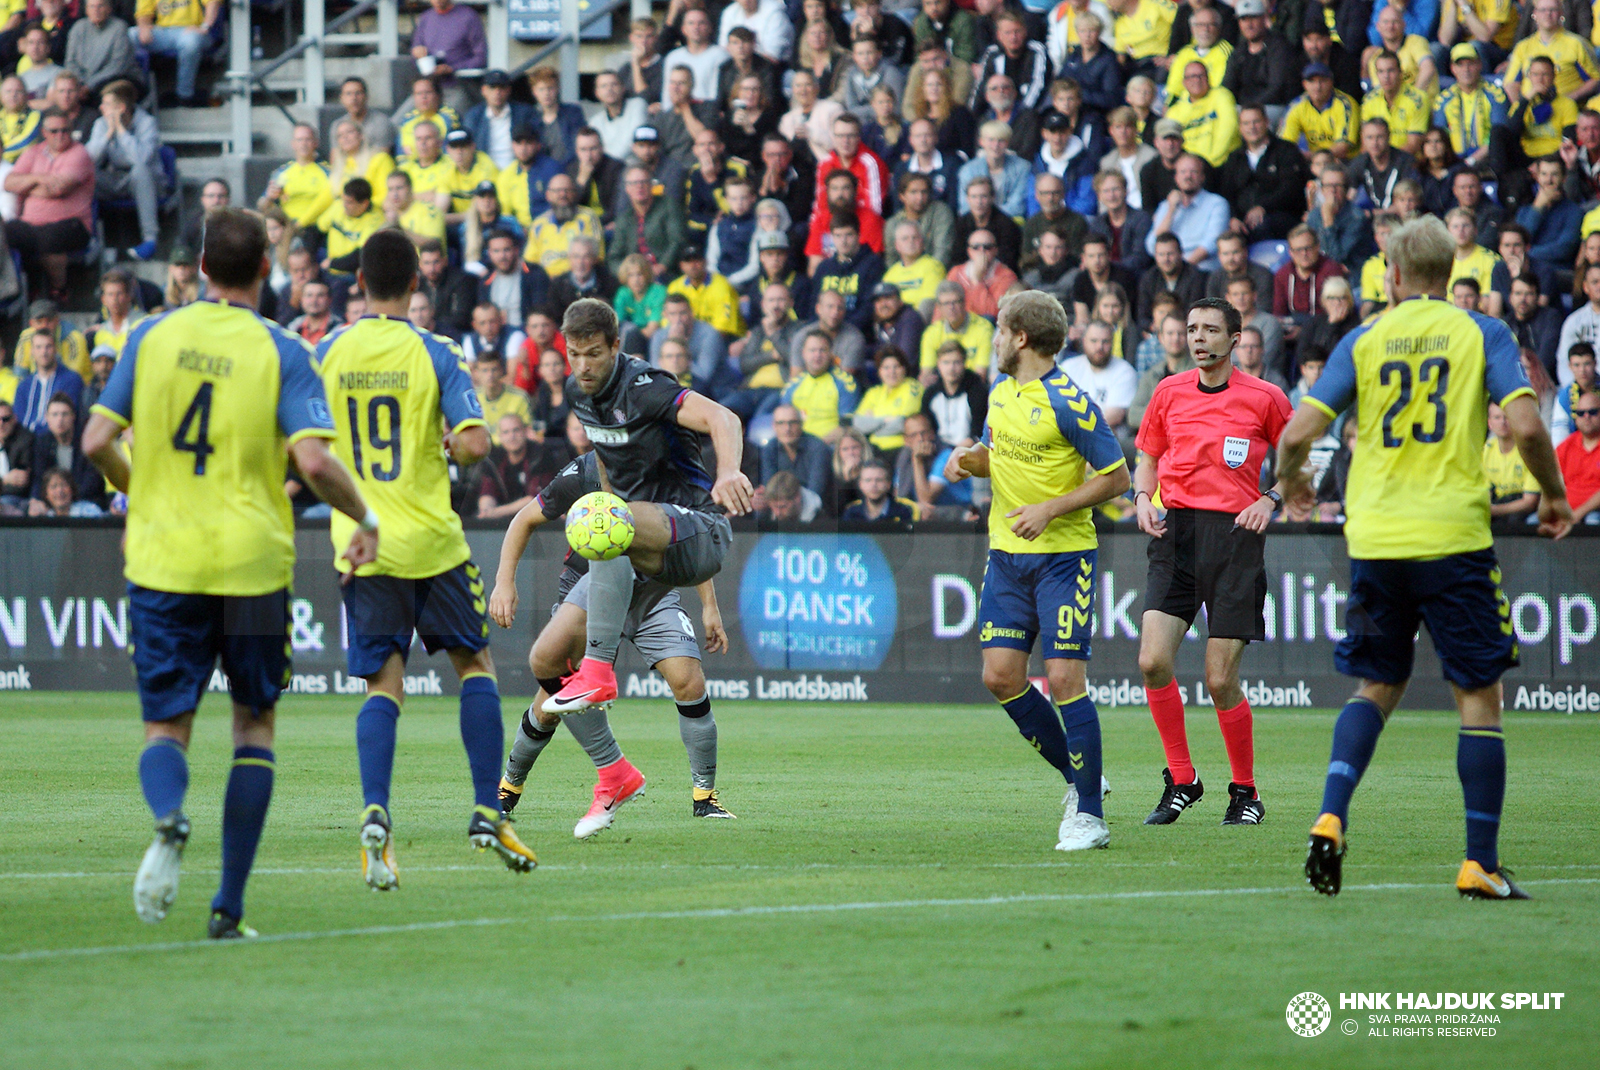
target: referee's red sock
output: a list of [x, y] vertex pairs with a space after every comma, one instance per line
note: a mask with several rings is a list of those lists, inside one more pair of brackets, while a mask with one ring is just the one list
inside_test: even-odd
[[1238, 705], [1228, 710], [1217, 709], [1219, 725], [1229, 759], [1232, 780], [1235, 784], [1254, 786], [1253, 767], [1253, 726], [1251, 710], [1247, 700], [1242, 700]]
[[1173, 679], [1166, 687], [1146, 689], [1147, 700], [1166, 754], [1167, 764], [1175, 783], [1184, 784], [1194, 783], [1195, 774], [1186, 737], [1185, 710], [1178, 683]]

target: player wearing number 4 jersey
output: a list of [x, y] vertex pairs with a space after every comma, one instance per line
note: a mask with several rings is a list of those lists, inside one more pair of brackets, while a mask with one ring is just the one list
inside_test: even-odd
[[[1145, 824], [1170, 824], [1203, 796], [1203, 786], [1192, 764], [1186, 737], [1184, 703], [1172, 670], [1177, 652], [1203, 604], [1207, 615], [1206, 677], [1226, 746], [1232, 775], [1224, 825], [1258, 825], [1266, 814], [1254, 781], [1252, 712], [1239, 684], [1239, 665], [1247, 642], [1266, 638], [1263, 613], [1267, 584], [1263, 558], [1266, 528], [1281, 497], [1276, 490], [1259, 493], [1261, 465], [1292, 414], [1286, 395], [1277, 386], [1234, 370], [1230, 358], [1242, 328], [1239, 313], [1224, 300], [1210, 298], [1192, 305], [1187, 314], [1188, 345], [1197, 368], [1162, 380], [1153, 395], [1137, 435], [1140, 457], [1133, 480], [1139, 527], [1150, 535], [1148, 591], [1142, 620], [1140, 659], [1148, 700], [1167, 758], [1164, 792]], [[1167, 511], [1162, 519], [1154, 503], [1157, 490]]]
[[1311, 446], [1339, 413], [1355, 403], [1358, 429], [1345, 508], [1351, 579], [1345, 638], [1335, 648], [1335, 668], [1362, 682], [1337, 719], [1320, 815], [1312, 827], [1304, 872], [1315, 891], [1330, 895], [1339, 893], [1349, 803], [1387, 719], [1400, 702], [1411, 674], [1415, 632], [1425, 623], [1460, 711], [1457, 765], [1466, 809], [1466, 855], [1455, 884], [1462, 896], [1492, 899], [1527, 898], [1498, 862], [1497, 842], [1506, 778], [1506, 755], [1501, 726], [1501, 674], [1519, 663], [1513, 626], [1493, 548], [1481, 458], [1490, 400], [1500, 404], [1525, 464], [1540, 486], [1540, 533], [1560, 538], [1573, 523], [1559, 467], [1509, 330], [1498, 320], [1446, 304], [1444, 294], [1453, 263], [1453, 240], [1438, 219], [1426, 217], [1398, 229], [1389, 237], [1386, 282], [1391, 310], [1345, 337], [1281, 438], [1279, 471], [1286, 496], [1308, 502], [1311, 488], [1304, 467]]
[[[1102, 808], [1101, 738], [1097, 710], [1087, 694], [1086, 667], [1090, 654], [1097, 542], [1090, 515], [1093, 507], [1127, 491], [1129, 478], [1122, 450], [1095, 403], [1055, 366], [1054, 358], [1065, 342], [1069, 322], [1058, 300], [1038, 290], [1009, 295], [1000, 305], [994, 342], [1001, 375], [991, 390], [982, 444], [954, 449], [943, 475], [952, 484], [969, 476], [990, 477], [994, 496], [989, 518], [990, 549], [979, 609], [984, 681], [1031, 745], [1066, 778], [1069, 786], [1055, 848], [1066, 851], [1106, 847], [1110, 839]], [[1035, 638], [1041, 639], [1047, 678], [1060, 712], [1028, 680], [1028, 663]]]
[[[177, 896], [181, 856], [191, 828], [182, 810], [189, 776], [186, 754], [196, 709], [219, 657], [232, 695], [234, 754], [222, 812], [222, 873], [207, 932], [214, 939], [255, 936], [242, 922], [244, 892], [274, 787], [274, 704], [290, 680], [289, 594], [295, 557], [292, 513], [284, 491], [287, 457], [318, 494], [349, 518], [344, 561], [364, 566], [377, 554], [376, 518], [327, 444], [335, 434], [307, 344], [256, 314], [259, 287], [270, 271], [264, 222], [252, 213], [226, 208], [208, 216], [201, 262], [213, 298], [146, 320], [134, 329], [84, 431], [83, 449], [109, 481], [129, 495], [125, 549], [133, 657], [147, 732], [138, 775], [157, 830], [133, 884], [136, 911], [145, 922], [162, 921]], [[131, 460], [122, 454], [116, 440], [127, 427], [135, 430]]]
[[[348, 672], [367, 681], [367, 697], [357, 717], [356, 732], [364, 804], [359, 835], [364, 878], [375, 891], [398, 886], [390, 805], [390, 788], [406, 661], [416, 634], [429, 655], [444, 649], [460, 679], [460, 731], [471, 771], [475, 803], [468, 824], [469, 842], [480, 850], [493, 848], [513, 871], [526, 872], [536, 865], [535, 855], [519, 840], [498, 804], [498, 771], [505, 737], [489, 644], [484, 581], [472, 561], [459, 518], [451, 507], [447, 461], [472, 465], [489, 451], [488, 431], [461, 352], [451, 341], [412, 326], [405, 314], [418, 282], [416, 249], [400, 231], [379, 231], [363, 247], [357, 283], [368, 299], [369, 314], [322, 340], [315, 357], [339, 434], [334, 448], [386, 519], [384, 543], [375, 562], [353, 569], [342, 588], [348, 629]], [[336, 545], [344, 536], [347, 522], [335, 516], [331, 531]]]

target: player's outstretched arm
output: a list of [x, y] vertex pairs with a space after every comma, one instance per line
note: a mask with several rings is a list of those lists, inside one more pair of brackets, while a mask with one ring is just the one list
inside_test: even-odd
[[1152, 501], [1158, 485], [1158, 477], [1155, 462], [1147, 455], [1140, 451], [1133, 477], [1137, 523], [1141, 531], [1156, 538], [1164, 537], [1165, 523]]
[[329, 449], [328, 440], [318, 437], [304, 437], [294, 442], [289, 450], [295, 466], [320, 499], [356, 521], [358, 526], [341, 558], [349, 562], [354, 569], [376, 560], [378, 551], [378, 518], [365, 501], [351, 474]]
[[691, 390], [679, 405], [677, 417], [679, 425], [710, 437], [716, 457], [717, 471], [711, 494], [714, 501], [734, 515], [746, 515], [752, 511], [753, 488], [741, 469], [743, 442], [743, 428], [739, 417], [729, 409]]
[[121, 492], [127, 493], [131, 471], [128, 459], [116, 445], [122, 430], [116, 422], [96, 412], [90, 418], [84, 432], [81, 445], [85, 454], [106, 479]]
[[695, 588], [702, 603], [702, 621], [705, 632], [705, 650], [709, 653], [726, 653], [729, 648], [728, 638], [724, 627], [713, 580], [709, 579]]
[[494, 588], [489, 602], [489, 616], [502, 628], [512, 627], [519, 601], [516, 586], [516, 575], [519, 562], [534, 530], [548, 521], [537, 497], [521, 509], [512, 519], [503, 539]]
[[944, 470], [944, 478], [947, 483], [956, 483], [970, 476], [984, 478], [989, 477], [989, 449], [980, 443], [972, 446], [960, 446], [953, 449]]
[[1303, 399], [1280, 438], [1278, 445], [1278, 470], [1280, 492], [1286, 500], [1308, 507], [1314, 504], [1314, 490], [1306, 467], [1312, 444], [1324, 434], [1332, 421], [1326, 411]]
[[1064, 495], [1042, 502], [1019, 507], [1007, 513], [1007, 518], [1013, 520], [1011, 531], [1020, 537], [1030, 541], [1042, 534], [1050, 522], [1062, 516], [1084, 509], [1092, 508], [1127, 492], [1131, 484], [1130, 474], [1125, 462], [1107, 472], [1095, 474], [1078, 487]]
[[1562, 474], [1548, 432], [1540, 418], [1536, 401], [1526, 394], [1507, 400], [1503, 409], [1507, 423], [1524, 463], [1542, 489], [1538, 510], [1540, 534], [1556, 539], [1564, 537], [1573, 526], [1573, 515], [1569, 504]]

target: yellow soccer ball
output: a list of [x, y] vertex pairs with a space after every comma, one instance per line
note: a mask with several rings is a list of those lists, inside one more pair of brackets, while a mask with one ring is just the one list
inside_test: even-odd
[[589, 560], [611, 560], [627, 552], [633, 541], [635, 533], [634, 518], [626, 503], [616, 495], [601, 491], [584, 494], [567, 512], [565, 530], [569, 546], [579, 555]]

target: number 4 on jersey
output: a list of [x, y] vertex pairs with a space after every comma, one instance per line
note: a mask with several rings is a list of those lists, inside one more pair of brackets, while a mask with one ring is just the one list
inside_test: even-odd
[[212, 406], [213, 383], [205, 382], [200, 387], [182, 418], [172, 439], [173, 450], [194, 454], [194, 475], [199, 476], [206, 474], [206, 458], [216, 450], [209, 442], [209, 424]]

